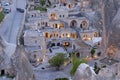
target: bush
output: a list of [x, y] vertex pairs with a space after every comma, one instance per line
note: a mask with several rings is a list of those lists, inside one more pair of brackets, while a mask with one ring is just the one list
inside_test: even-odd
[[0, 12], [0, 22], [2, 22], [5, 16], [4, 12], [2, 12], [4, 11]]
[[13, 78], [16, 76], [13, 74], [9, 75], [11, 74], [6, 74], [6, 77], [14, 79]]
[[47, 0], [39, 0], [40, 3], [43, 7], [45, 5], [46, 1]]
[[84, 59], [80, 59], [76, 57], [73, 57], [72, 62], [73, 66], [71, 70], [70, 71], [71, 76], [73, 76], [75, 73], [78, 67], [81, 63], [86, 63], [88, 62]]
[[34, 7], [34, 10], [46, 11], [45, 12], [48, 10], [45, 8], [43, 8], [39, 6], [35, 6], [37, 7]]
[[95, 48], [91, 49], [91, 56], [93, 59], [93, 57], [95, 53], [95, 49], [93, 49]]
[[100, 70], [99, 66], [98, 68], [96, 61], [94, 65], [94, 70], [96, 74], [98, 74]]
[[50, 58], [49, 62], [52, 66], [57, 67], [58, 70], [62, 64], [63, 65], [66, 60], [66, 57], [64, 53], [59, 53], [51, 59]]
[[70, 80], [67, 78], [57, 78], [54, 80]]

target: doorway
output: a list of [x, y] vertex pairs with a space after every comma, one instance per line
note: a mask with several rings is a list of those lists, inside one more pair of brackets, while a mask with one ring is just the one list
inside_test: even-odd
[[3, 70], [5, 69], [1, 70], [1, 75], [5, 75], [5, 70]]
[[60, 46], [60, 43], [57, 43], [57, 46]]

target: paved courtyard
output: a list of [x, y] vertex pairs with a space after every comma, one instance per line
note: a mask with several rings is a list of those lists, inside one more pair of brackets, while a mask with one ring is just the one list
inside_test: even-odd
[[[71, 64], [70, 64], [63, 69], [58, 71], [53, 67], [49, 67], [46, 65], [44, 64], [46, 63], [43, 64], [38, 67], [34, 69], [36, 77], [37, 80], [54, 80], [56, 78], [69, 78], [70, 76], [70, 74], [69, 73], [72, 66]], [[41, 69], [44, 67], [46, 69]]]

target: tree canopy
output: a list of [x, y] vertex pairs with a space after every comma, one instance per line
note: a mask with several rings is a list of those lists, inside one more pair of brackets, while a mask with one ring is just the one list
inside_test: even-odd
[[58, 54], [50, 59], [49, 62], [52, 66], [57, 67], [59, 69], [60, 66], [63, 65], [66, 59], [66, 55], [63, 53], [58, 53]]

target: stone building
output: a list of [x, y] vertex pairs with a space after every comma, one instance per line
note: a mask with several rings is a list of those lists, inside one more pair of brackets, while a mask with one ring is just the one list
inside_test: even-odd
[[[97, 45], [101, 43], [101, 37], [99, 34], [100, 32], [96, 29], [92, 27], [94, 26], [90, 24], [90, 21], [86, 16], [82, 15], [82, 12], [83, 10], [79, 8], [82, 8], [80, 4], [82, 4], [82, 2], [80, 1], [76, 4], [75, 5], [74, 1], [68, 1], [69, 3], [65, 5], [56, 4], [60, 1], [56, 0], [55, 1], [56, 7], [53, 7], [47, 8], [47, 12], [32, 11], [28, 11], [27, 14], [25, 26], [26, 28], [24, 34], [24, 45], [29, 47], [30, 48], [30, 46], [34, 46], [34, 48], [41, 46], [42, 46], [41, 42], [46, 44], [46, 46], [43, 50], [48, 49], [54, 46], [57, 46], [68, 47], [72, 49], [77, 49], [78, 45], [75, 44], [78, 44], [74, 41], [78, 40], [82, 40], [86, 44], [90, 46], [92, 46]], [[87, 3], [83, 7], [88, 6], [89, 2], [85, 2]], [[43, 36], [39, 36], [40, 32], [42, 32]], [[39, 50], [41, 49], [37, 49], [38, 53], [42, 53]], [[64, 2], [64, 1], [65, 0], [61, 1]], [[34, 37], [34, 38], [32, 37], [33, 35]], [[37, 54], [37, 52], [34, 53]], [[29, 50], [32, 50], [33, 48], [32, 49]], [[36, 57], [35, 55], [34, 57]]]
[[27, 30], [26, 32], [25, 30], [24, 37], [24, 42], [25, 50], [28, 54], [29, 58], [31, 61], [32, 62], [39, 62], [43, 61], [43, 59], [45, 55], [46, 51], [46, 47], [45, 38], [42, 32], [38, 31], [31, 30]]

